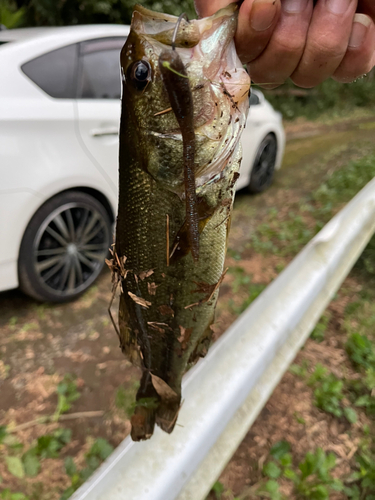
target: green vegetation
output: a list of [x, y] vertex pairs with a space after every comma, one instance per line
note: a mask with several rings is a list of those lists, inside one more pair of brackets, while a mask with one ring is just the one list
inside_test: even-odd
[[[307, 359], [290, 367], [290, 372], [302, 378], [311, 388], [315, 406], [346, 426], [348, 438], [357, 436], [358, 449], [350, 460], [350, 471], [337, 477], [340, 471], [336, 471], [336, 456], [319, 448], [308, 451], [301, 460], [287, 442], [281, 441], [271, 448], [269, 456], [261, 470], [252, 473], [251, 480], [254, 484], [246, 488], [236, 496], [220, 482], [216, 482], [209, 499], [226, 500], [248, 500], [257, 498], [284, 500], [283, 487], [287, 485], [287, 489], [297, 499], [328, 500], [336, 492], [350, 500], [375, 500], [375, 307], [373, 283], [370, 270], [362, 267], [363, 273], [353, 272], [361, 284], [354, 296], [352, 289], [342, 288], [336, 299], [349, 297], [341, 324], [342, 332], [342, 346], [347, 357], [341, 368], [342, 376], [333, 373], [320, 363], [313, 367]], [[375, 156], [371, 155], [351, 162], [325, 179], [319, 189], [301, 204], [303, 211], [301, 218], [296, 217], [295, 212], [287, 214], [287, 223], [282, 224], [283, 220], [277, 211], [272, 208], [268, 213], [267, 223], [257, 227], [258, 251], [275, 253], [286, 256], [291, 249], [293, 231], [297, 227], [296, 247], [303, 244], [303, 228], [307, 226], [310, 215], [315, 221], [318, 214], [323, 225], [332, 216], [340, 205], [346, 202], [375, 175]], [[311, 339], [317, 342], [329, 341], [329, 325], [334, 313], [326, 310], [312, 333]], [[232, 290], [240, 293], [252, 287], [242, 266], [235, 266], [228, 271], [233, 275]], [[305, 419], [300, 415], [294, 414], [299, 423], [306, 425]], [[283, 240], [279, 236], [279, 226], [282, 230]]]
[[28, 500], [26, 496], [24, 494], [20, 493], [12, 493], [10, 489], [8, 487], [1, 492], [0, 493], [0, 499], [3, 500]]
[[358, 500], [364, 499], [367, 500], [375, 500], [375, 496], [374, 492], [375, 488], [375, 448], [374, 441], [368, 438], [361, 443], [360, 451], [356, 456], [356, 469], [348, 480], [348, 485], [344, 490], [349, 499]]
[[280, 111], [286, 119], [293, 119], [300, 116], [303, 116], [309, 119], [315, 119], [324, 114], [336, 115], [343, 116], [357, 107], [362, 108], [373, 106], [375, 103], [375, 87], [374, 82], [375, 74], [373, 70], [367, 77], [360, 78], [356, 82], [348, 84], [339, 83], [332, 80], [328, 80], [313, 89], [301, 89], [297, 87], [290, 81], [273, 91], [265, 91], [265, 95], [275, 108]]
[[325, 207], [329, 204], [334, 205], [341, 203], [346, 203], [370, 181], [375, 177], [375, 155], [370, 155], [351, 162], [344, 167], [333, 172], [323, 184], [317, 189], [313, 195], [314, 200]]
[[336, 466], [336, 457], [334, 453], [327, 453], [320, 448], [306, 454], [301, 462], [296, 463], [289, 443], [285, 441], [278, 442], [271, 448], [268, 459], [262, 469], [262, 480], [246, 489], [240, 494], [235, 497], [231, 491], [226, 489], [221, 482], [217, 481], [211, 490], [217, 500], [248, 500], [258, 498], [277, 500], [288, 500], [289, 496], [283, 495], [280, 490], [280, 481], [291, 486], [293, 496], [299, 500], [329, 500], [334, 492], [341, 492], [347, 498], [353, 500], [375, 500], [374, 488], [375, 482], [375, 449], [371, 447], [371, 440], [366, 437], [361, 444], [355, 459], [354, 471], [342, 481], [334, 476], [334, 470]]
[[312, 333], [311, 334], [311, 338], [317, 342], [321, 342], [324, 340], [326, 331], [331, 317], [331, 316], [327, 311], [321, 318], [315, 327]]
[[85, 455], [86, 467], [80, 470], [77, 469], [72, 457], [67, 457], [65, 460], [65, 470], [71, 481], [71, 486], [67, 488], [61, 496], [60, 500], [67, 500], [91, 475], [99, 466], [113, 451], [113, 447], [104, 439], [98, 438], [93, 444], [87, 454]]
[[270, 458], [263, 467], [262, 472], [263, 479], [255, 486], [245, 489], [243, 493], [235, 497], [230, 491], [226, 491], [223, 485], [219, 482], [215, 483], [214, 490], [217, 500], [244, 500], [254, 498], [268, 498], [272, 500], [286, 500], [287, 497], [281, 494], [278, 480], [282, 480], [292, 484], [293, 494], [299, 499], [308, 500], [328, 500], [332, 492], [339, 492], [344, 490], [344, 486], [341, 481], [333, 477], [332, 472], [336, 465], [336, 456], [332, 453], [326, 454], [321, 448], [317, 448], [314, 452], [307, 453], [303, 460], [296, 466], [294, 465], [290, 445], [286, 441], [282, 441], [275, 444], [270, 451]]
[[308, 228], [305, 220], [302, 216], [290, 211], [285, 219], [281, 219], [279, 214], [272, 208], [269, 212], [268, 223], [260, 224], [252, 237], [251, 241], [247, 246], [253, 248], [257, 253], [271, 254], [282, 256], [298, 253], [301, 247], [307, 244], [310, 239], [314, 236], [315, 232]]
[[50, 434], [46, 434], [41, 436], [24, 452], [24, 446], [15, 435], [8, 433], [4, 426], [0, 428], [0, 457], [5, 463], [9, 472], [15, 477], [19, 479], [37, 476], [41, 469], [42, 465], [42, 460], [48, 458], [59, 458], [60, 452], [71, 440], [71, 429], [58, 428]]
[[[24, 446], [18, 439], [14, 433], [5, 426], [0, 426], [0, 458], [5, 461], [8, 471], [18, 479], [22, 479], [26, 476], [33, 477], [37, 476], [41, 469], [41, 460], [48, 458], [58, 458], [62, 449], [71, 441], [71, 430], [64, 428], [55, 429], [51, 434], [45, 434], [37, 438], [26, 451]], [[63, 380], [57, 387], [58, 402], [56, 410], [53, 416], [49, 417], [43, 417], [27, 424], [32, 425], [49, 421], [58, 421], [61, 414], [69, 410], [72, 402], [79, 397], [79, 393], [71, 375], [66, 375]], [[13, 497], [8, 497], [13, 500]]]
[[317, 364], [314, 372], [309, 379], [307, 383], [314, 388], [315, 405], [320, 409], [337, 417], [345, 416], [350, 423], [355, 423], [357, 420], [357, 415], [354, 409], [348, 406], [343, 406], [344, 392], [344, 381], [339, 379], [331, 373], [323, 366], [321, 364]]
[[233, 283], [232, 284], [232, 290], [234, 294], [238, 293], [241, 288], [241, 287], [249, 285], [251, 282], [251, 276], [250, 276], [246, 274], [244, 269], [240, 266], [235, 266], [237, 267], [233, 267], [229, 268], [228, 272], [233, 275], [234, 279]]
[[[103, 0], [99, 2], [95, 0], [79, 0], [75, 2], [70, 2], [66, 0], [59, 2], [52, 0], [0, 0], [0, 22], [9, 28], [19, 26], [58, 26], [82, 24], [105, 23], [130, 24], [131, 16], [136, 0]], [[190, 18], [195, 17], [193, 0], [182, 0], [177, 4], [172, 0], [142, 0], [142, 6], [158, 11], [176, 15], [187, 12]]]
[[[283, 477], [293, 483], [294, 493], [300, 498], [315, 500], [322, 500], [329, 499], [331, 491], [343, 491], [343, 484], [332, 476], [332, 471], [336, 464], [336, 456], [332, 453], [327, 454], [320, 448], [316, 449], [314, 453], [308, 452], [302, 462], [298, 464], [298, 468], [293, 468], [292, 456], [289, 452], [289, 445], [285, 442], [279, 442], [271, 449], [270, 454], [274, 460], [267, 463], [263, 468], [263, 474], [267, 477], [274, 480]], [[274, 500], [283, 498], [275, 487], [275, 493], [273, 497]]]
[[228, 273], [232, 275], [234, 279], [231, 285], [234, 295], [241, 297], [246, 296], [239, 304], [238, 297], [234, 300], [232, 297], [229, 301], [229, 308], [232, 314], [239, 315], [263, 292], [267, 285], [265, 284], [253, 283], [251, 275], [246, 274], [245, 270], [240, 266], [229, 267]]
[[115, 405], [117, 409], [124, 413], [125, 417], [129, 418], [133, 415], [135, 408], [137, 404], [144, 406], [147, 406], [147, 402], [146, 399], [148, 399], [148, 405], [156, 404], [155, 398], [141, 398], [137, 403], [135, 400], [136, 394], [139, 387], [139, 381], [135, 381], [131, 386], [126, 388], [122, 385], [118, 387], [115, 396]]
[[76, 383], [72, 375], [68, 374], [69, 375], [65, 375], [63, 381], [58, 384], [57, 389], [58, 401], [56, 409], [53, 418], [54, 421], [58, 421], [61, 414], [66, 412], [70, 410], [72, 403], [80, 397], [80, 393], [78, 392]]
[[[28, 477], [37, 477], [42, 470], [44, 459], [55, 459], [60, 458], [65, 446], [71, 442], [72, 436], [71, 430], [67, 428], [58, 428], [50, 433], [41, 435], [25, 450], [24, 444], [20, 442], [16, 435], [17, 429], [9, 429], [5, 426], [0, 426], [0, 458], [6, 465], [8, 472], [21, 481], [21, 485], [26, 483]], [[93, 443], [89, 451], [85, 456], [86, 466], [81, 470], [77, 470], [72, 457], [66, 457], [65, 462], [65, 470], [71, 481], [71, 485], [63, 494], [61, 499], [66, 500], [93, 472], [113, 451], [113, 447], [104, 439], [98, 438]], [[73, 404], [80, 396], [74, 376], [70, 374], [66, 374], [61, 382], [57, 385], [56, 392], [58, 399], [55, 411], [53, 415], [39, 418], [25, 424], [21, 424], [20, 428], [41, 424], [47, 422], [58, 422], [62, 414], [70, 410]], [[0, 500], [33, 500], [22, 493], [16, 493], [7, 488], [0, 493]], [[38, 482], [34, 487], [38, 489]]]
[[9, 29], [18, 27], [24, 24], [26, 11], [25, 7], [18, 8], [16, 2], [9, 0], [0, 0], [0, 25], [2, 25]]
[[[318, 231], [329, 221], [342, 204], [351, 200], [375, 175], [375, 155], [371, 154], [352, 161], [329, 174], [319, 187], [309, 196], [301, 200], [296, 208], [300, 212], [290, 210], [286, 215], [272, 208], [268, 212], [267, 221], [259, 225], [252, 234], [246, 247], [251, 248], [256, 252], [266, 255], [291, 256], [299, 252]], [[357, 269], [361, 269], [367, 273], [375, 275], [375, 236], [370, 242], [357, 263]]]
[[[342, 327], [347, 334], [345, 350], [354, 370], [357, 372], [358, 376], [351, 376], [340, 379], [333, 375], [322, 364], [317, 364], [312, 374], [308, 375], [309, 367], [306, 363], [302, 365], [292, 365], [290, 371], [304, 379], [314, 390], [314, 401], [316, 406], [338, 418], [346, 418], [350, 423], [363, 422], [358, 416], [360, 412], [364, 412], [368, 418], [373, 419], [375, 414], [375, 341], [374, 336], [375, 308], [373, 304], [373, 291], [370, 285], [364, 286], [359, 294], [360, 300], [354, 300], [348, 304], [345, 310], [345, 320]], [[352, 472], [343, 479], [343, 492], [347, 498], [358, 500], [364, 499], [375, 500], [375, 442], [374, 435], [375, 421], [371, 420], [370, 426], [361, 424], [363, 437], [351, 466]]]
[[357, 333], [353, 333], [349, 337], [345, 347], [350, 359], [361, 375], [359, 379], [350, 381], [350, 388], [352, 392], [352, 399], [356, 407], [363, 408], [368, 415], [375, 415], [375, 342], [365, 335], [361, 335]]

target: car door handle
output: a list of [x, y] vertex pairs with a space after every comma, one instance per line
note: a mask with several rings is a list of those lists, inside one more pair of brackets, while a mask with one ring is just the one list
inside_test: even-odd
[[110, 136], [115, 136], [119, 135], [119, 131], [118, 127], [108, 127], [104, 128], [92, 129], [90, 132], [93, 137]]

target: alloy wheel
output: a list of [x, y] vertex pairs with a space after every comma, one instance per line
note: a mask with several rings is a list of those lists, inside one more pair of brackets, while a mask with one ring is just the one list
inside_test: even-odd
[[110, 238], [108, 225], [101, 213], [93, 208], [82, 203], [68, 203], [54, 210], [44, 221], [36, 235], [32, 249], [33, 253], [34, 267], [40, 283], [47, 290], [61, 296], [68, 296], [76, 294], [87, 288], [96, 278], [103, 267], [104, 261], [107, 254]]

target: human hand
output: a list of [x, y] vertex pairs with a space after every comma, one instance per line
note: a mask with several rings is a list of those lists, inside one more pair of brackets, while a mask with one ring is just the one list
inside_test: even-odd
[[[330, 77], [341, 82], [349, 82], [369, 72], [375, 64], [375, 0], [318, 0], [314, 8], [312, 0], [244, 0], [241, 5], [236, 36], [236, 47], [242, 62], [247, 64], [252, 80], [256, 83], [272, 88], [277, 87], [290, 77], [297, 86], [308, 88], [313, 87]], [[201, 16], [211, 15], [221, 8], [229, 4], [232, 0], [195, 0], [197, 12]]]

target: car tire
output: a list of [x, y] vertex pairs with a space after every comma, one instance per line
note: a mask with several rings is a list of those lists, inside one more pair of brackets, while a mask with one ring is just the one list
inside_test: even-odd
[[277, 141], [274, 134], [270, 133], [264, 138], [259, 147], [257, 152], [251, 173], [250, 182], [248, 188], [251, 193], [259, 193], [265, 190], [271, 185], [273, 180], [277, 155]]
[[76, 191], [67, 191], [55, 196], [42, 205], [32, 218], [24, 234], [21, 245], [18, 265], [19, 281], [21, 290], [28, 295], [40, 301], [59, 302], [66, 302], [74, 299], [83, 293], [96, 279], [103, 268], [110, 244], [112, 243], [111, 222], [107, 211], [102, 204], [91, 195]]

